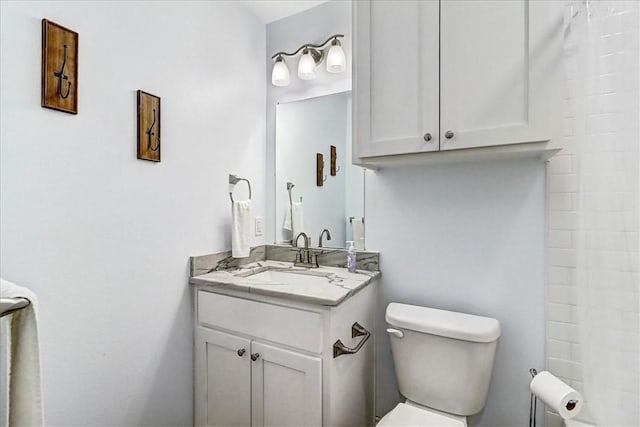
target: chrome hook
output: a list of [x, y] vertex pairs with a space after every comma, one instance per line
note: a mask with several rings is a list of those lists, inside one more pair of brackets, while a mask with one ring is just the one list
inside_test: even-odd
[[[67, 75], [64, 74], [64, 70], [66, 65], [67, 59], [67, 46], [65, 43], [64, 48], [64, 53], [62, 66], [59, 72], [54, 72], [54, 76], [59, 79], [58, 90], [59, 96], [63, 99], [67, 99], [70, 94], [72, 83]], [[66, 94], [63, 94], [62, 84], [63, 80], [67, 80], [68, 84]]]

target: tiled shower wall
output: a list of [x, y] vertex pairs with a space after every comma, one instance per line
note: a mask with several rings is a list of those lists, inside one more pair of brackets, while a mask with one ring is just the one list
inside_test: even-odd
[[[567, 47], [565, 53], [566, 90], [564, 100], [562, 151], [549, 162], [547, 170], [548, 242], [548, 264], [546, 322], [547, 369], [577, 389], [583, 390], [583, 370], [577, 307], [578, 297], [576, 282], [578, 207], [579, 178], [578, 173], [579, 160], [577, 147], [588, 140], [601, 142], [602, 163], [612, 159], [619, 147], [616, 140], [635, 136], [637, 144], [639, 78], [638, 69], [638, 4], [634, 1], [615, 2], [615, 11], [606, 17], [593, 39], [580, 42], [596, 44], [589, 47], [597, 53], [598, 75], [596, 84], [588, 85], [586, 93], [577, 83], [582, 71], [574, 53]], [[631, 351], [627, 363], [630, 381], [638, 381], [638, 341], [640, 320], [638, 316], [638, 266], [631, 261], [630, 276], [623, 289], [617, 289], [623, 302], [610, 326], [611, 333], [628, 340]], [[637, 215], [637, 207], [624, 200], [615, 200], [617, 194], [612, 194], [610, 211], [616, 210], [622, 221], [635, 221], [635, 229], [631, 234], [611, 233], [607, 236], [611, 257], [622, 256], [615, 253], [622, 238], [622, 246], [635, 245], [636, 256], [638, 236], [637, 218], [629, 218], [630, 213]], [[621, 384], [619, 394], [610, 398], [621, 400], [630, 411], [637, 411], [640, 398], [637, 385], [629, 387]], [[577, 130], [576, 113], [579, 105], [586, 105], [586, 129]], [[560, 418], [547, 411], [545, 418], [547, 427], [562, 426]], [[615, 161], [611, 161], [611, 178], [614, 187], [616, 178]], [[596, 226], [583, 220], [584, 227]], [[571, 2], [578, 7], [585, 2]], [[638, 158], [636, 149], [635, 161], [637, 166]], [[577, 15], [574, 19], [586, 19]]]

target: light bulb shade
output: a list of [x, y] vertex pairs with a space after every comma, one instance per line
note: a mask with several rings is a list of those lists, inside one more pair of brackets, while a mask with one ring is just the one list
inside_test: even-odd
[[311, 53], [307, 49], [301, 57], [298, 64], [298, 77], [303, 80], [308, 80], [315, 79], [316, 75], [315, 69], [316, 67], [316, 63]]
[[344, 51], [340, 46], [339, 42], [335, 41], [330, 48], [327, 55], [326, 66], [327, 71], [331, 73], [339, 73], [344, 71], [346, 67], [346, 57]]
[[288, 86], [290, 83], [290, 75], [289, 70], [287, 66], [282, 58], [278, 58], [275, 63], [272, 72], [272, 84], [276, 86]]

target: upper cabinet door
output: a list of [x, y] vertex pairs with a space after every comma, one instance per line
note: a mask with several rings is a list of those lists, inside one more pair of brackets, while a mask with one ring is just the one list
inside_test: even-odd
[[550, 124], [553, 108], [548, 102], [557, 88], [556, 69], [561, 60], [556, 53], [562, 51], [556, 46], [561, 27], [562, 14], [557, 14], [556, 21], [552, 19], [549, 2], [540, 0], [479, 1], [441, 0], [440, 74], [441, 122], [440, 149], [445, 150], [545, 141], [551, 139]]
[[434, 151], [439, 149], [438, 137], [439, 129], [438, 111], [439, 107], [438, 66], [439, 1], [381, 1], [354, 1], [354, 44], [355, 48], [354, 73], [354, 162], [359, 158]]

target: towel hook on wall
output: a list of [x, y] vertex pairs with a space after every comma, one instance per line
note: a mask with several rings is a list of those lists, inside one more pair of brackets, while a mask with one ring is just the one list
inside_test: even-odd
[[[250, 183], [248, 179], [238, 177], [238, 176], [233, 174], [229, 174], [229, 184], [234, 185], [241, 181], [245, 181], [247, 183], [249, 192], [249, 196], [248, 200], [251, 200], [252, 196], [251, 187]], [[232, 204], [234, 201], [232, 191], [232, 190], [229, 193]]]

